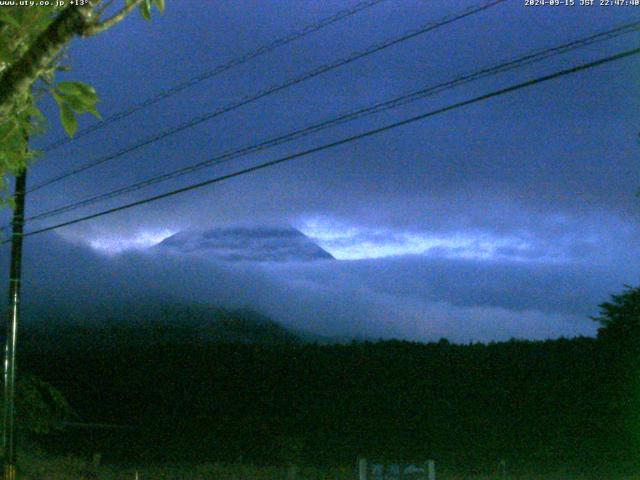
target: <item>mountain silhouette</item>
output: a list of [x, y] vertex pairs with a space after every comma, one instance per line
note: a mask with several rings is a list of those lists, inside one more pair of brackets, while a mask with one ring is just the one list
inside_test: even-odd
[[162, 250], [182, 254], [203, 254], [216, 259], [229, 262], [305, 262], [334, 259], [334, 257], [297, 229], [290, 227], [271, 227], [254, 226], [250, 227], [239, 227], [210, 229], [203, 231], [183, 231], [175, 234], [165, 239], [154, 247], [155, 251]]
[[60, 350], [66, 348], [77, 350], [100, 348], [121, 348], [168, 344], [201, 344], [224, 343], [259, 344], [286, 344], [304, 342], [298, 333], [290, 330], [266, 316], [249, 309], [230, 310], [207, 305], [164, 302], [125, 305], [121, 305], [107, 311], [96, 312], [80, 319], [62, 310], [38, 314], [40, 321], [27, 323], [21, 333], [21, 341], [27, 345], [37, 345], [40, 350]]

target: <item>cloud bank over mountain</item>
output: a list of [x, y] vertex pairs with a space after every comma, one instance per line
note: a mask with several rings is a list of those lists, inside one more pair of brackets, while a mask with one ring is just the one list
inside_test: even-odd
[[[512, 338], [547, 338], [595, 334], [596, 325], [588, 316], [597, 313], [597, 305], [622, 287], [619, 274], [590, 264], [526, 262], [502, 259], [454, 258], [434, 255], [409, 255], [357, 260], [330, 260], [305, 236], [292, 230], [266, 230], [261, 227], [253, 242], [245, 242], [248, 229], [216, 231], [178, 234], [153, 247], [108, 256], [89, 247], [70, 243], [55, 234], [25, 239], [24, 291], [25, 321], [38, 321], [38, 312], [49, 310], [72, 312], [76, 319], [91, 322], [91, 312], [119, 305], [158, 301], [201, 304], [231, 308], [250, 308], [269, 316], [289, 328], [339, 338], [400, 338], [423, 341], [445, 337], [458, 342], [502, 340]], [[291, 253], [291, 244], [302, 245], [301, 252], [316, 252], [324, 261], [310, 261], [303, 255], [303, 261]], [[247, 246], [242, 255], [224, 256], [219, 251], [239, 250], [241, 244]], [[287, 252], [276, 261], [264, 262], [265, 244], [269, 259], [275, 258], [272, 252]], [[6, 251], [0, 268], [7, 268]]]
[[[88, 304], [104, 305], [156, 295], [226, 306], [251, 306], [283, 322], [327, 333], [429, 339], [445, 336], [460, 341], [593, 334], [596, 328], [588, 316], [597, 313], [597, 305], [627, 284], [637, 285], [640, 232], [638, 137], [640, 98], [628, 81], [637, 77], [637, 59], [628, 58], [523, 90], [513, 92], [266, 169], [60, 229], [59, 236], [36, 236], [25, 241], [25, 303], [66, 303], [76, 312]], [[371, 115], [202, 170], [189, 170], [192, 165], [415, 91], [422, 90], [502, 62], [613, 28], [629, 21], [626, 9], [523, 9], [519, 2], [504, 2], [493, 11], [466, 18], [284, 90], [139, 149], [128, 149], [142, 140], [380, 42], [472, 6], [473, 2], [387, 2], [232, 70], [51, 152], [29, 170], [29, 182], [39, 183], [119, 150], [130, 151], [121, 161], [107, 162], [28, 196], [28, 216], [177, 170], [192, 172], [83, 209], [28, 223], [30, 231], [225, 175], [333, 142], [636, 47], [631, 33], [452, 89], [408, 105]], [[316, 2], [260, 2], [240, 0], [233, 2], [181, 2], [181, 8], [147, 25], [142, 19], [72, 50], [74, 75], [95, 86], [101, 97], [101, 114], [107, 117], [140, 101], [140, 91], [151, 95], [344, 8], [344, 0]], [[255, 224], [290, 224], [307, 237], [248, 234], [227, 232], [243, 220]], [[44, 146], [64, 133], [57, 121], [45, 136], [34, 140]], [[58, 114], [53, 101], [42, 109], [52, 119]], [[7, 224], [10, 209], [0, 213]]]

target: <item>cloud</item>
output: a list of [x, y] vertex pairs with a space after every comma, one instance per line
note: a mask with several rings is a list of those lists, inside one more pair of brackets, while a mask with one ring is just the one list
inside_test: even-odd
[[[589, 215], [622, 218], [637, 225], [640, 213], [634, 194], [640, 182], [637, 158], [638, 100], [626, 83], [636, 74], [633, 61], [614, 64], [552, 84], [495, 99], [359, 142], [132, 211], [99, 220], [94, 228], [82, 224], [68, 230], [70, 236], [91, 238], [90, 228], [132, 237], [138, 229], [174, 231], [239, 221], [293, 221], [313, 215], [333, 216], [370, 229], [428, 231], [452, 230], [471, 235], [502, 230], [519, 239], [523, 227], [538, 235], [550, 226], [544, 217], [569, 216], [578, 234], [591, 222]], [[530, 12], [506, 3], [493, 10], [396, 47], [255, 104], [155, 144], [75, 178], [34, 199], [39, 211], [204, 160], [211, 156], [313, 123], [373, 102], [439, 82], [512, 56], [604, 29], [625, 20], [622, 10]], [[173, 64], [181, 64], [180, 75], [187, 77], [260, 44], [342, 7], [334, 1], [303, 8], [295, 2], [272, 2], [257, 11], [247, 0], [229, 7], [213, 1], [205, 7], [191, 5], [148, 26], [138, 21], [111, 38], [74, 50], [75, 75], [93, 81], [103, 97], [101, 104], [106, 114], [139, 100], [140, 92], [154, 92], [181, 81]], [[33, 181], [45, 180], [76, 164], [117, 150], [164, 129], [379, 40], [466, 7], [444, 4], [425, 10], [420, 2], [410, 1], [398, 6], [383, 4], [209, 82], [55, 152], [33, 169]], [[186, 185], [254, 163], [324, 143], [418, 113], [626, 47], [632, 38], [623, 37], [504, 76], [497, 76], [413, 105], [333, 130], [232, 164], [205, 170], [128, 197], [134, 199]], [[106, 63], [125, 84], [101, 73]], [[139, 43], [140, 27], [151, 41]], [[197, 9], [201, 14], [183, 23]]]
[[339, 259], [346, 260], [366, 259], [410, 255], [430, 255], [454, 258], [494, 258], [498, 255], [512, 253], [511, 257], [530, 248], [525, 241], [514, 238], [502, 238], [468, 232], [464, 233], [434, 234], [427, 232], [394, 231], [389, 229], [377, 229], [346, 226], [327, 218], [317, 217], [302, 221], [302, 231]]
[[[635, 194], [640, 184], [637, 137], [640, 101], [628, 84], [637, 74], [637, 61], [627, 60], [501, 97], [197, 191], [66, 228], [57, 236], [34, 237], [27, 241], [25, 301], [61, 303], [81, 309], [83, 303], [104, 305], [154, 294], [215, 303], [253, 305], [290, 324], [333, 333], [431, 338], [442, 335], [460, 339], [593, 333], [593, 323], [586, 318], [624, 283], [637, 284], [640, 207]], [[527, 10], [506, 1], [495, 9], [395, 47], [168, 138], [29, 196], [29, 215], [186, 166], [394, 96], [448, 80], [487, 65], [627, 22], [625, 9]], [[191, 3], [148, 25], [139, 19], [108, 36], [71, 49], [75, 76], [97, 86], [106, 116], [277, 37], [343, 7], [343, 2], [266, 2], [257, 11], [253, 1]], [[53, 152], [30, 170], [30, 182], [39, 182], [114, 151], [368, 45], [465, 8], [444, 2], [429, 9], [414, 1], [387, 2], [192, 89]], [[227, 226], [239, 222], [294, 224], [342, 261], [312, 268], [288, 263], [278, 266], [233, 265], [145, 253], [144, 248], [180, 230]], [[129, 202], [352, 135], [484, 93], [629, 48], [632, 37], [625, 36], [504, 75], [500, 75], [285, 145], [127, 195]], [[124, 203], [122, 198], [55, 218], [62, 221]], [[44, 111], [54, 118], [56, 106], [44, 104]], [[61, 133], [56, 122], [46, 142]], [[29, 229], [50, 225], [52, 221], [28, 224]]]
[[[43, 235], [37, 240], [28, 238], [25, 246], [24, 299], [28, 321], [37, 321], [37, 312], [66, 310], [90, 322], [91, 313], [118, 304], [172, 300], [235, 307], [251, 307], [267, 314], [289, 327], [338, 337], [399, 338], [418, 340], [436, 340], [443, 337], [462, 342], [499, 340], [510, 338], [541, 338], [595, 334], [595, 325], [587, 316], [596, 313], [598, 304], [622, 288], [620, 278], [604, 269], [549, 264], [408, 256], [334, 262], [262, 264], [241, 263], [229, 264], [190, 255], [170, 255], [158, 250], [131, 251], [117, 255], [102, 255], [89, 248], [71, 244], [56, 235]], [[630, 284], [638, 279], [628, 278]]]

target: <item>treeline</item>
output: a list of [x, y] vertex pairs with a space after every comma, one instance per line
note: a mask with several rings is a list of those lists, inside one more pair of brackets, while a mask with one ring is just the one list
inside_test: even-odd
[[37, 347], [37, 343], [23, 344], [19, 366], [59, 387], [82, 420], [136, 427], [129, 429], [68, 429], [46, 441], [50, 448], [101, 451], [105, 460], [142, 462], [237, 461], [263, 463], [351, 464], [358, 454], [380, 459], [415, 461], [433, 457], [440, 464], [471, 471], [488, 471], [502, 459], [516, 469], [603, 469], [633, 467], [640, 444], [635, 435], [640, 432], [637, 372], [638, 362], [613, 342], [586, 338], [539, 342], [517, 341], [489, 344], [454, 345], [444, 341], [428, 344], [392, 341], [354, 343], [347, 345], [214, 343], [203, 341], [158, 343], [145, 346], [121, 344], [59, 349]]

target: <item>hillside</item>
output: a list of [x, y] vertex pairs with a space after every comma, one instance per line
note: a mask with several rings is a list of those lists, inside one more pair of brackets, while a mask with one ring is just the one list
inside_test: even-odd
[[21, 332], [21, 341], [26, 348], [54, 351], [67, 349], [74, 350], [143, 347], [166, 344], [250, 343], [267, 344], [297, 343], [302, 341], [298, 335], [267, 317], [251, 310], [229, 310], [205, 305], [177, 303], [147, 303], [140, 305], [130, 305], [116, 306], [109, 310], [89, 311], [80, 316], [63, 311], [36, 314], [38, 321], [30, 321]]
[[131, 431], [67, 431], [50, 440], [49, 447], [61, 453], [102, 451], [106, 461], [166, 462], [245, 461], [270, 464], [287, 462], [288, 445], [300, 444], [303, 463], [349, 464], [362, 452], [374, 457], [405, 458], [412, 461], [435, 458], [437, 462], [469, 472], [476, 468], [485, 471], [503, 457], [515, 469], [623, 467], [636, 458], [637, 439], [625, 418], [638, 407], [634, 384], [624, 380], [627, 371], [616, 364], [616, 352], [603, 349], [598, 340], [585, 338], [542, 342], [506, 342], [487, 345], [423, 344], [393, 341], [339, 345], [280, 343], [160, 343], [136, 346], [132, 343], [71, 350], [56, 347], [46, 351], [23, 348], [20, 366], [59, 387], [83, 421], [131, 425]]

